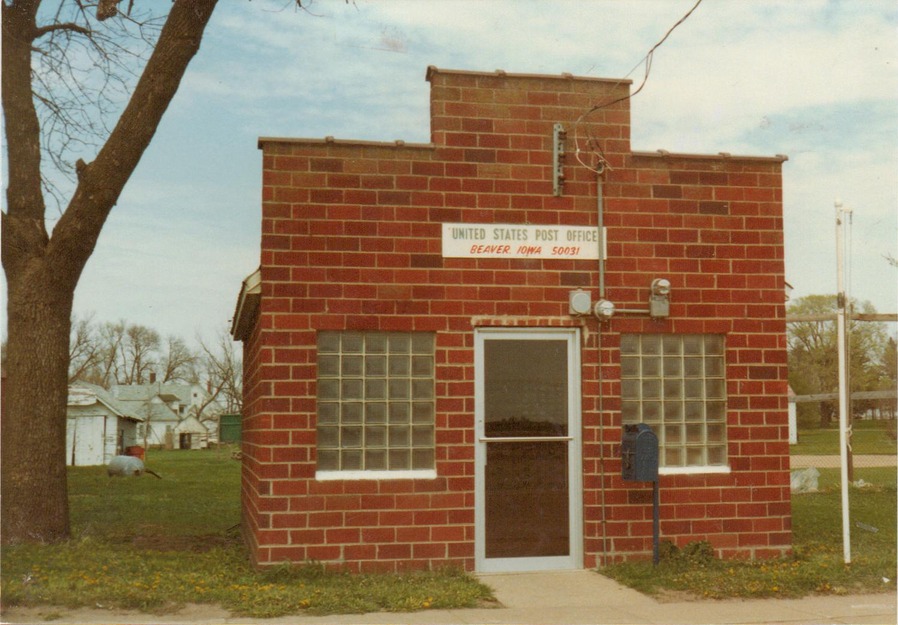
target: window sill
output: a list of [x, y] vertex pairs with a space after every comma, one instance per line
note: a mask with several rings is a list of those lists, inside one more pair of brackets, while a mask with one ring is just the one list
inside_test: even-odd
[[676, 467], [659, 467], [659, 475], [688, 475], [711, 474], [727, 474], [731, 473], [731, 468], [726, 465], [718, 465], [714, 466], [698, 466]]
[[354, 471], [316, 471], [315, 478], [318, 481], [331, 481], [342, 480], [346, 481], [369, 480], [396, 480], [419, 479], [434, 479], [438, 476], [435, 470], [396, 470], [392, 471], [382, 470], [372, 471], [356, 470]]

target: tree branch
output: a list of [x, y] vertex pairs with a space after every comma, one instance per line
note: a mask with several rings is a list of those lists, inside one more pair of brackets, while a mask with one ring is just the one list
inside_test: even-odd
[[68, 31], [78, 33], [89, 37], [93, 34], [90, 29], [75, 23], [67, 22], [69, 23], [56, 23], [36, 28], [34, 38], [35, 40], [47, 34], [58, 31]]
[[[7, 191], [7, 210], [10, 218], [3, 227], [15, 227], [14, 219], [39, 220], [43, 230], [44, 203], [40, 183], [41, 176], [40, 125], [32, 96], [31, 81], [31, 46], [36, 28], [37, 3], [31, 2], [20, 2], [8, 5], [4, 2], [2, 6], [2, 100], [5, 126], [8, 170]], [[46, 231], [37, 241], [30, 235], [22, 243], [29, 246], [46, 244]], [[17, 236], [13, 232], [4, 231], [4, 239]], [[4, 264], [6, 264], [8, 248], [4, 245]], [[26, 225], [27, 230], [33, 229], [34, 225]]]
[[61, 269], [59, 278], [74, 284], [91, 254], [107, 217], [154, 135], [169, 104], [175, 95], [189, 63], [198, 50], [206, 26], [218, 0], [176, 0], [161, 32], [159, 39], [124, 112], [94, 162], [86, 165], [68, 207], [55, 228], [47, 252], [48, 258]]

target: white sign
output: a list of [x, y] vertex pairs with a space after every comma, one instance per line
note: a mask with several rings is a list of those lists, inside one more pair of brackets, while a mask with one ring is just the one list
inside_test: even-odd
[[509, 258], [572, 259], [595, 260], [599, 259], [599, 230], [594, 227], [492, 224], [463, 224], [443, 223], [442, 228], [442, 256], [448, 258]]

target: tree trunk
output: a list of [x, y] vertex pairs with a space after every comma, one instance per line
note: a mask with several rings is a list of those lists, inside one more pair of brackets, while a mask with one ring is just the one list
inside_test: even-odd
[[[156, 46], [119, 121], [93, 162], [77, 164], [78, 184], [68, 205], [49, 238], [44, 221], [45, 206], [41, 190], [40, 129], [31, 90], [33, 42], [50, 27], [36, 28], [36, 16], [40, 3], [33, 0], [2, 3], [2, 99], [8, 154], [7, 207], [2, 216], [2, 262], [8, 285], [8, 331], [7, 376], [3, 385], [2, 435], [0, 444], [2, 503], [0, 537], [4, 543], [65, 540], [69, 534], [65, 452], [69, 340], [74, 292], [83, 268], [93, 251], [105, 221], [154, 134], [200, 42], [217, 0], [175, 0]], [[57, 24], [63, 30], [71, 25]]]
[[820, 419], [819, 428], [829, 428], [831, 425], [836, 412], [835, 406], [829, 401], [820, 402], [819, 408], [820, 414]]
[[[4, 396], [0, 448], [3, 503], [0, 519], [4, 544], [26, 541], [51, 542], [69, 537], [69, 523], [65, 461], [68, 346], [72, 305], [72, 289], [59, 288], [59, 284], [42, 276], [47, 270], [40, 266], [20, 276], [8, 276], [8, 330], [7, 373], [2, 390]], [[47, 288], [32, 288], [35, 282]]]

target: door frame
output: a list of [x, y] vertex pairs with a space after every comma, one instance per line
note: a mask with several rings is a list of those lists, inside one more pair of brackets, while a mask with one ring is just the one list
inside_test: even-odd
[[[583, 516], [581, 383], [580, 328], [481, 328], [475, 329], [474, 353], [475, 371], [475, 570], [479, 572], [502, 572], [579, 569], [583, 567]], [[486, 505], [485, 472], [487, 443], [484, 438], [485, 405], [484, 344], [485, 340], [565, 340], [567, 345], [568, 389], [568, 483], [570, 554], [565, 556], [503, 558], [486, 558]]]

